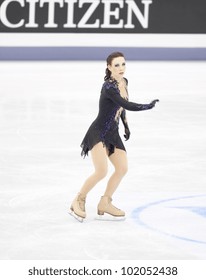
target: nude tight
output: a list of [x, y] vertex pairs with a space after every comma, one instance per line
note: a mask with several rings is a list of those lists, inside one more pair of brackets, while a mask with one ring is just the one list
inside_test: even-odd
[[125, 175], [127, 172], [128, 167], [127, 158], [126, 152], [123, 150], [115, 148], [115, 150], [113, 154], [108, 157], [108, 152], [106, 148], [106, 147], [103, 146], [102, 142], [99, 142], [99, 143], [95, 145], [91, 151], [91, 154], [94, 167], [94, 173], [89, 177], [87, 179], [83, 185], [80, 191], [80, 193], [84, 196], [86, 196], [91, 189], [100, 181], [107, 175], [108, 167], [108, 158], [109, 158], [115, 169], [107, 184], [106, 189], [104, 193], [104, 196], [112, 197], [112, 196], [116, 190], [122, 179]]

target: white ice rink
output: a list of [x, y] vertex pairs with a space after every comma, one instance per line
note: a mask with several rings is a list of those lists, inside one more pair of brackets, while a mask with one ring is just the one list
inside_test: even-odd
[[[161, 99], [154, 110], [127, 113], [131, 132], [131, 139], [125, 143], [129, 161], [129, 171], [116, 193], [114, 197], [114, 204], [127, 212], [127, 219], [122, 222], [100, 221], [95, 220], [97, 203], [104, 190], [108, 177], [96, 186], [88, 196], [86, 206], [88, 219], [82, 224], [67, 214], [70, 204], [86, 178], [92, 171], [91, 157], [84, 159], [80, 157], [80, 143], [88, 127], [96, 116], [98, 109], [98, 100], [105, 69], [105, 62], [0, 62], [0, 259], [5, 260], [69, 260], [130, 260], [151, 259], [202, 260], [206, 258], [206, 62], [128, 62], [126, 77], [129, 81], [130, 101], [145, 103], [157, 98]], [[110, 164], [110, 175], [113, 170]]]

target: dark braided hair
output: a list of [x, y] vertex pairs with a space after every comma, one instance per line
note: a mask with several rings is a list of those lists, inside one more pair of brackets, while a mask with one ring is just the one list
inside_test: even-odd
[[[124, 57], [123, 53], [119, 52], [114, 52], [112, 53], [108, 56], [106, 60], [107, 64], [107, 66], [112, 64], [112, 60], [115, 58], [120, 57]], [[110, 79], [111, 77], [111, 72], [108, 68], [108, 66], [105, 71], [105, 75], [106, 74], [104, 78], [105, 81]]]

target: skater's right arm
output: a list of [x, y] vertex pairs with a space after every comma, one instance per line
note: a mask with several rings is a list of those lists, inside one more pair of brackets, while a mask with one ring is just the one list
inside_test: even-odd
[[121, 97], [120, 95], [115, 88], [111, 87], [106, 90], [106, 91], [108, 98], [118, 105], [122, 107], [127, 110], [132, 111], [139, 111], [152, 109], [159, 100], [157, 99], [154, 100], [148, 104], [142, 104], [131, 102]]

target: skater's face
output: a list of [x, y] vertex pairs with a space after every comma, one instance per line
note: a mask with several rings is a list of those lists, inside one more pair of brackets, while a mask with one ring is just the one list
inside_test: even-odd
[[126, 67], [126, 63], [124, 57], [117, 57], [112, 60], [111, 65], [108, 65], [108, 68], [111, 72], [111, 77], [118, 81], [122, 79], [124, 75]]

